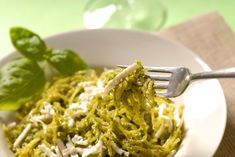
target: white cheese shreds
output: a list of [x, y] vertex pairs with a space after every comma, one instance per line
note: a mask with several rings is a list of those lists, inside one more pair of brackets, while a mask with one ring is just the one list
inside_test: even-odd
[[163, 115], [166, 108], [166, 105], [164, 104], [163, 104], [159, 105], [158, 109], [159, 107], [159, 112], [158, 113], [159, 115]]
[[100, 139], [96, 145], [89, 148], [84, 149], [84, 152], [82, 153], [82, 157], [88, 157], [89, 155], [101, 153], [102, 151], [103, 144], [101, 140]]
[[[165, 116], [166, 115], [161, 115], [160, 118], [164, 119], [164, 123], [167, 124], [168, 124], [169, 128], [168, 127], [168, 132], [171, 132], [173, 130], [173, 126], [172, 122], [169, 117]], [[163, 123], [155, 134], [155, 136], [154, 134], [155, 138], [158, 138], [156, 139], [160, 138], [163, 133], [165, 129], [165, 127]]]
[[166, 124], [168, 124], [169, 128], [168, 129], [169, 132], [171, 132], [173, 128], [173, 124], [170, 118], [164, 115], [161, 115], [163, 116], [159, 116], [164, 119]]
[[37, 123], [41, 122], [39, 121], [44, 121], [52, 118], [52, 115], [34, 115], [36, 116], [31, 115], [30, 121], [37, 125]]
[[83, 99], [86, 101], [82, 101], [79, 105], [79, 103], [72, 103], [69, 107], [68, 109], [71, 110], [75, 110], [73, 111], [79, 110], [83, 112], [87, 112], [88, 111], [87, 107], [88, 101], [87, 99]]
[[91, 81], [88, 81], [84, 82], [80, 82], [78, 85], [78, 87], [85, 87], [90, 86], [94, 83]]
[[79, 102], [77, 103], [72, 103], [69, 108], [69, 109], [74, 110], [80, 110], [85, 113], [88, 112], [87, 106], [91, 99], [98, 94], [102, 93], [104, 89], [103, 86], [103, 82], [100, 80], [98, 80], [96, 84], [98, 85], [96, 86], [92, 85], [92, 82], [84, 82], [80, 84], [78, 85], [80, 85], [84, 88], [84, 92], [79, 95], [78, 98]]
[[162, 133], [163, 133], [165, 128], [164, 125], [161, 125], [157, 132], [154, 136], [156, 137], [154, 138], [158, 138], [157, 139], [161, 137]]
[[69, 116], [68, 118], [69, 118], [68, 122], [68, 126], [71, 128], [74, 124], [74, 119], [73, 118]]
[[82, 100], [90, 100], [91, 99], [98, 94], [103, 92], [104, 88], [102, 86], [102, 88], [95, 86], [88, 86], [90, 87], [85, 87], [84, 89], [85, 91], [81, 94], [79, 95], [79, 99]]
[[[156, 139], [160, 138], [163, 133], [165, 129], [165, 126], [162, 124], [154, 136], [156, 137], [154, 138], [158, 138]], [[173, 128], [172, 124], [173, 126], [172, 122], [168, 117], [164, 116], [165, 117], [161, 117], [165, 120], [165, 123], [167, 123], [169, 127], [168, 130], [168, 132], [171, 132]]]
[[63, 157], [63, 156], [61, 152], [58, 147], [57, 145], [55, 148], [55, 150], [57, 157]]
[[[160, 118], [164, 119], [164, 123], [168, 124], [168, 132], [171, 132], [173, 130], [173, 126], [172, 122], [168, 116], [164, 115], [165, 110], [166, 108], [166, 104], [160, 104], [158, 108], [158, 114]], [[156, 135], [154, 135], [156, 139], [157, 137], [157, 139], [161, 137], [165, 129], [165, 125], [164, 127], [163, 123], [155, 134]]]
[[104, 89], [104, 85], [102, 80], [97, 80], [97, 87], [100, 89]]
[[63, 156], [64, 157], [68, 157], [68, 155], [64, 155], [63, 152], [66, 148], [62, 140], [60, 139], [58, 139], [57, 144], [58, 147]]
[[79, 110], [80, 108], [83, 112], [87, 112], [88, 111], [87, 106], [88, 102], [81, 102], [79, 106]]
[[26, 136], [30, 130], [32, 126], [31, 124], [27, 124], [25, 128], [22, 132], [17, 138], [14, 143], [13, 146], [15, 148], [19, 145]]
[[[164, 119], [165, 123], [168, 124], [169, 127], [168, 130], [170, 133], [173, 129], [173, 124], [171, 120], [168, 116], [164, 115], [164, 113], [166, 108], [166, 104], [163, 104], [159, 105], [158, 109], [159, 109], [158, 113], [160, 118]], [[159, 138], [164, 130], [165, 127], [163, 126], [161, 126], [158, 131], [155, 135], [155, 137]]]
[[120, 155], [125, 155], [123, 156], [129, 157], [129, 152], [126, 151], [118, 147], [117, 144], [113, 143], [112, 142], [112, 147], [114, 151]]
[[12, 122], [8, 124], [8, 128], [12, 129], [15, 128], [16, 124], [16, 122]]
[[67, 157], [72, 154], [76, 154], [77, 153], [81, 155], [83, 153], [84, 149], [83, 148], [75, 147], [77, 148], [73, 147], [69, 147], [71, 148], [67, 148], [62, 151], [63, 156], [66, 157]]
[[66, 145], [68, 148], [71, 147], [75, 147], [71, 140], [70, 136], [68, 134], [67, 139], [68, 137], [68, 143], [67, 141]]
[[81, 148], [76, 147], [78, 148], [76, 148], [73, 143], [69, 135], [68, 137], [68, 142], [66, 144], [67, 148], [66, 148], [61, 140], [60, 144], [61, 143], [60, 145], [64, 145], [62, 146], [63, 148], [62, 153], [64, 157], [66, 157], [70, 155], [70, 157], [72, 156], [76, 156], [78, 153], [81, 154], [83, 153], [83, 149]]
[[43, 144], [39, 145], [38, 147], [46, 156], [51, 157], [57, 157], [57, 155], [49, 148]]
[[176, 122], [176, 126], [179, 127], [181, 122], [181, 121], [178, 108], [176, 110], [175, 108], [174, 114], [174, 118]]
[[68, 124], [69, 127], [72, 127], [74, 124], [74, 119], [71, 117], [69, 117]]
[[55, 150], [56, 146], [51, 146], [51, 150]]
[[133, 63], [133, 64], [129, 66], [121, 72], [115, 76], [112, 80], [109, 81], [104, 90], [102, 97], [104, 97], [118, 84], [120, 83], [118, 82], [122, 81], [120, 80], [126, 77], [133, 72], [139, 68], [139, 65], [135, 63]]
[[[78, 152], [77, 151], [77, 150], [74, 145], [69, 135], [68, 137], [68, 142], [66, 143], [67, 149], [66, 148], [63, 152], [63, 154], [67, 155], [66, 154], [71, 156], [72, 157], [76, 157]], [[67, 150], [67, 154], [66, 152]]]
[[72, 103], [69, 107], [68, 109], [79, 109], [79, 104], [77, 103]]
[[77, 117], [75, 116], [82, 114], [80, 113], [84, 113], [88, 111], [87, 106], [88, 101], [84, 101], [86, 102], [81, 102], [81, 104], [76, 103], [72, 103], [69, 107], [68, 110], [72, 110], [73, 112], [72, 118], [71, 115], [70, 116], [66, 110], [65, 113], [66, 114], [64, 114], [66, 118], [67, 116], [68, 120], [68, 126], [71, 127], [73, 126], [75, 121], [74, 121], [73, 117]]
[[34, 123], [36, 125], [39, 123], [43, 124], [41, 123], [44, 121], [52, 118], [55, 113], [55, 111], [50, 103], [46, 102], [44, 102], [44, 106], [43, 107], [40, 111], [41, 114], [39, 115], [35, 115], [29, 114], [30, 116], [30, 121]]
[[41, 123], [43, 130], [44, 134], [46, 134], [47, 130], [47, 126], [43, 121], [39, 120], [40, 124]]
[[172, 150], [167, 156], [168, 157], [174, 157], [175, 153], [176, 155], [176, 150]]
[[55, 113], [55, 111], [50, 103], [46, 102], [44, 102], [44, 108], [40, 110], [41, 113], [47, 115], [47, 114], [52, 115], [56, 114]]
[[86, 102], [82, 102], [80, 103], [78, 108], [82, 110], [82, 112], [87, 112], [88, 111], [87, 106], [88, 102], [84, 101]]
[[73, 143], [73, 144], [82, 145], [88, 145], [88, 141], [82, 137], [78, 135], [76, 135], [71, 139]]

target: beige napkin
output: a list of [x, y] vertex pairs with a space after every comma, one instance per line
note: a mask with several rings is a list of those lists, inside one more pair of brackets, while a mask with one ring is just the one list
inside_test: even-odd
[[[173, 27], [166, 29], [162, 30], [157, 34], [163, 37], [180, 43], [192, 50], [197, 54], [213, 69], [218, 69], [230, 67], [235, 67], [235, 36], [222, 17], [216, 12], [214, 12], [198, 17], [186, 22]], [[224, 136], [222, 141], [214, 157], [230, 157], [235, 156], [235, 78], [233, 79], [224, 79], [220, 81], [222, 85], [225, 94], [228, 110], [227, 124]]]

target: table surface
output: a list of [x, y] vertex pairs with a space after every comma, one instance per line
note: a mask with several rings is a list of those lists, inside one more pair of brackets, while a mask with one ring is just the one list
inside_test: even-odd
[[[16, 25], [26, 27], [33, 30], [38, 33], [43, 37], [44, 37], [61, 32], [78, 29], [84, 28], [82, 24], [82, 11], [85, 4], [86, 0], [75, 1], [61, 0], [39, 0], [41, 1], [23, 0], [19, 1], [13, 0], [0, 0], [0, 57], [4, 56], [14, 50], [10, 42], [8, 34], [9, 28]], [[186, 20], [190, 18], [210, 11], [217, 10], [225, 19], [230, 26], [235, 30], [235, 18], [233, 10], [235, 9], [235, 0], [216, 0], [218, 1], [210, 0], [182, 0], [178, 1], [174, 0], [162, 0], [162, 3], [166, 6], [168, 14], [167, 20], [164, 27], [168, 27]]]

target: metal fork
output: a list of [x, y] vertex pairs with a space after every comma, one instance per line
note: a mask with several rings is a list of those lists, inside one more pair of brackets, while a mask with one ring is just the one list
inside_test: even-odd
[[[235, 78], [235, 67], [233, 68], [224, 69], [212, 71], [198, 73], [192, 74], [189, 69], [190, 68], [182, 67], [152, 67], [144, 66], [145, 69], [149, 72], [156, 72], [156, 74], [154, 75], [148, 75], [150, 78], [156, 81], [163, 81], [164, 83], [165, 84], [160, 83], [156, 83], [156, 87], [159, 89], [165, 89], [165, 92], [157, 93], [161, 96], [165, 96], [171, 98], [179, 96], [183, 93], [190, 83], [194, 80], [204, 79], [219, 78]], [[124, 68], [129, 67], [126, 65], [118, 65], [118, 67]], [[169, 74], [167, 76], [160, 74], [163, 73]]]

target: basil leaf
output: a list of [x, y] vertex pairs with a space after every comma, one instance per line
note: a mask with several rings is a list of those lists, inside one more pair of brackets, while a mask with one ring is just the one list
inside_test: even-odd
[[47, 60], [54, 68], [62, 74], [69, 75], [70, 75], [78, 71], [79, 70], [84, 70], [88, 68], [88, 65], [81, 59], [79, 55], [72, 51], [67, 49], [65, 50], [50, 50], [50, 54]]
[[12, 27], [10, 30], [10, 37], [13, 44], [16, 49], [22, 54], [28, 58], [35, 61], [39, 61], [43, 60], [47, 48], [45, 43], [38, 35], [34, 33], [29, 30], [22, 27]]
[[45, 80], [44, 73], [40, 67], [35, 62], [30, 60], [26, 58], [18, 58], [9, 62], [0, 69], [0, 110], [15, 110], [19, 108], [21, 104], [25, 102], [30, 100], [33, 97], [39, 94], [40, 94], [43, 89], [45, 84]]

